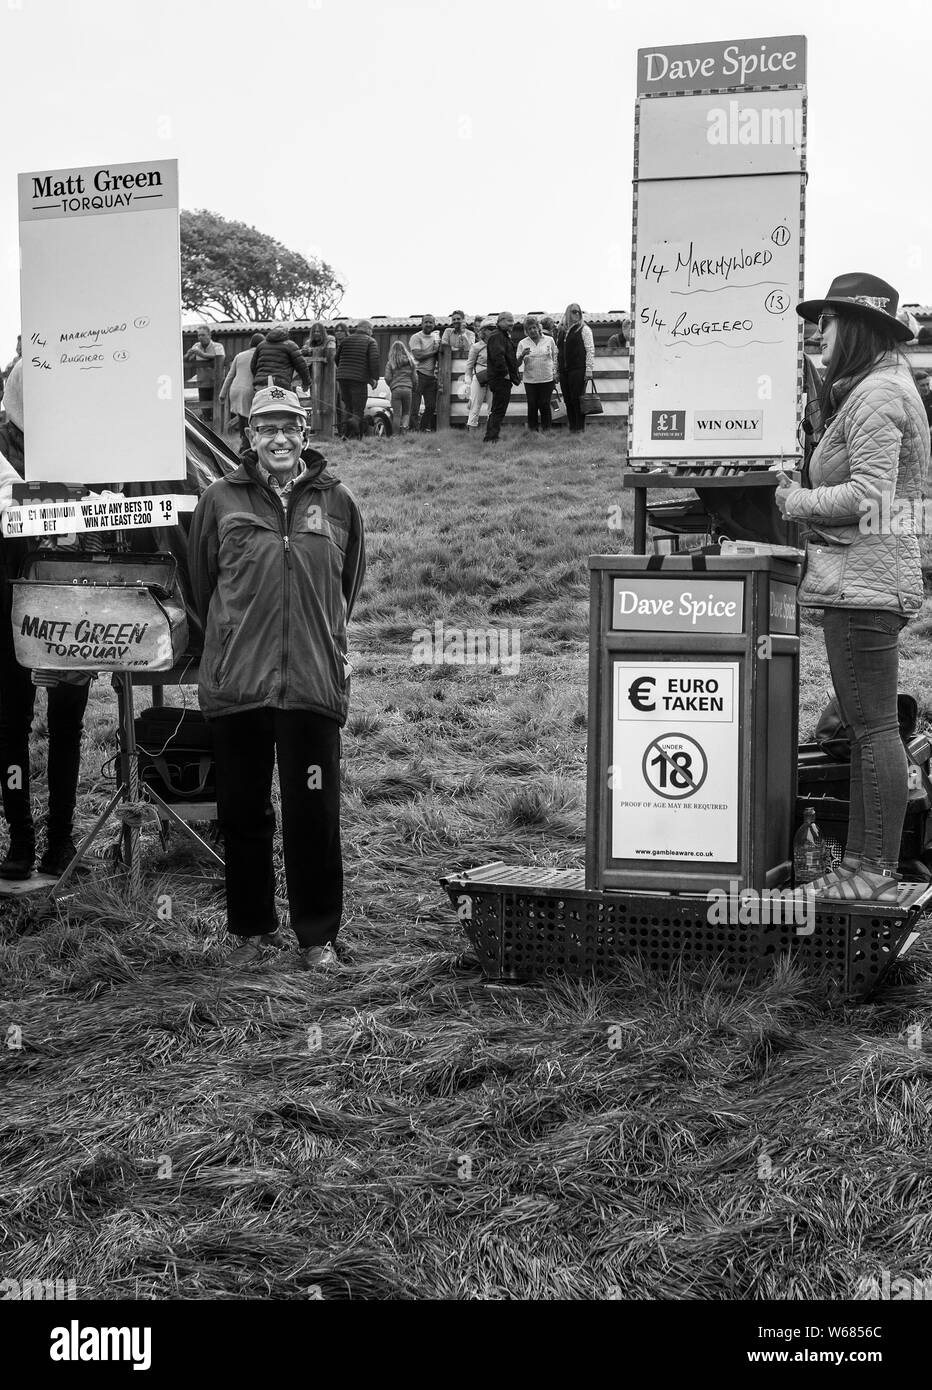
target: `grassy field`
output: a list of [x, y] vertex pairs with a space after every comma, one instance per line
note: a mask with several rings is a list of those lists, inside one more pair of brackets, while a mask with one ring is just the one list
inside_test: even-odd
[[[352, 632], [354, 700], [344, 739], [344, 834], [348, 899], [338, 968], [319, 976], [298, 974], [292, 958], [238, 973], [229, 967], [221, 899], [197, 879], [197, 860], [175, 840], [167, 857], [146, 833], [147, 886], [136, 898], [99, 873], [64, 907], [7, 904], [0, 918], [0, 1085], [0, 1273], [11, 1278], [75, 1278], [79, 1298], [848, 1299], [869, 1275], [928, 1276], [932, 1230], [930, 969], [925, 947], [871, 1004], [845, 1008], [821, 984], [785, 966], [753, 987], [715, 976], [657, 975], [633, 962], [612, 984], [562, 982], [510, 989], [485, 986], [437, 878], [445, 871], [498, 858], [535, 865], [581, 865], [584, 833], [588, 553], [630, 549], [630, 533], [607, 528], [612, 507], [630, 519], [615, 435], [591, 434], [583, 444], [561, 435], [538, 445], [517, 434], [490, 452], [454, 438], [332, 446], [329, 455], [364, 507], [370, 568]], [[493, 627], [520, 633], [521, 668], [413, 665], [412, 634], [441, 620], [446, 628]], [[88, 825], [109, 794], [116, 707], [103, 680], [93, 694], [79, 812]], [[807, 626], [803, 640], [802, 736], [809, 734], [830, 690], [820, 632]], [[902, 684], [927, 705], [931, 604], [904, 636]], [[35, 759], [42, 767], [45, 727], [37, 721]]]

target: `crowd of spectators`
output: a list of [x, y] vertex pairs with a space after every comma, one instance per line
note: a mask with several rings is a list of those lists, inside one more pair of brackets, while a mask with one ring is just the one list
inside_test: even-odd
[[[337, 388], [337, 429], [341, 438], [358, 438], [365, 432], [369, 394], [380, 390], [390, 397], [395, 434], [436, 431], [441, 349], [465, 363], [458, 392], [467, 405], [467, 434], [477, 438], [483, 412], [488, 417], [483, 442], [494, 443], [498, 438], [513, 387], [523, 383], [527, 401], [527, 428], [533, 432], [548, 433], [555, 418], [566, 419], [571, 433], [583, 432], [586, 422], [578, 401], [594, 376], [595, 344], [579, 303], [571, 303], [560, 320], [530, 312], [521, 321], [509, 313], [469, 318], [462, 309], [453, 310], [442, 330], [433, 314], [425, 314], [406, 343], [400, 338], [391, 343], [383, 369], [371, 322], [363, 318], [352, 324], [314, 322], [300, 348], [285, 324], [275, 323], [266, 334], [254, 333], [249, 348], [237, 353], [227, 368], [222, 348], [206, 325], [198, 329], [196, 342], [185, 354], [185, 361], [193, 366], [202, 416], [212, 424], [214, 397], [226, 404], [245, 447], [247, 419], [254, 391], [272, 385], [303, 392], [309, 399], [314, 426], [321, 411], [319, 367], [334, 364]], [[623, 329], [609, 340], [609, 352], [625, 351], [627, 339]]]

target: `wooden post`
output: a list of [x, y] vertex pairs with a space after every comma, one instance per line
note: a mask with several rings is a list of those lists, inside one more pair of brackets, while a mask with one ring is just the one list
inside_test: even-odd
[[318, 438], [333, 439], [336, 413], [336, 367], [334, 359], [328, 352], [323, 360], [313, 366], [314, 375], [313, 388], [315, 395], [315, 413], [318, 420], [317, 427]]
[[223, 438], [225, 423], [224, 419], [225, 403], [220, 400], [220, 393], [223, 381], [226, 375], [226, 358], [225, 353], [222, 357], [218, 355], [214, 359], [213, 392], [211, 406], [212, 417], [211, 428]]
[[449, 344], [441, 343], [438, 361], [436, 418], [438, 433], [450, 429], [451, 417], [451, 409], [452, 353]]

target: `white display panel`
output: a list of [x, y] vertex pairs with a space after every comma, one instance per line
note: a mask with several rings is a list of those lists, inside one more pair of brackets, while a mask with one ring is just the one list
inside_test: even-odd
[[27, 481], [76, 483], [176, 480], [185, 476], [177, 162], [172, 160], [23, 174], [19, 175], [24, 415]]
[[804, 94], [799, 90], [730, 94], [719, 93], [642, 101], [639, 106], [638, 175], [640, 180], [801, 172], [804, 148]]
[[634, 265], [634, 339], [630, 455], [632, 459], [773, 458], [798, 455], [800, 321], [794, 311], [800, 297], [801, 175], [790, 173], [754, 177], [671, 179], [639, 184]]

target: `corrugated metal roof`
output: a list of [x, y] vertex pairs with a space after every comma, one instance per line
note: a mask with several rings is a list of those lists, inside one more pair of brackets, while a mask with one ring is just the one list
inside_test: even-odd
[[[367, 318], [376, 328], [397, 331], [412, 330], [419, 327], [423, 315], [418, 315], [402, 318], [374, 315], [356, 316]], [[261, 322], [227, 322], [211, 323], [204, 321], [204, 325], [210, 328], [212, 335], [219, 335], [268, 330], [271, 326], [271, 321]], [[618, 325], [629, 316], [628, 311], [618, 311], [585, 314], [586, 321], [591, 324], [604, 326]], [[290, 326], [299, 329], [309, 329], [314, 320], [309, 319], [286, 320]], [[326, 324], [334, 324], [338, 322], [354, 322], [354, 317], [341, 315], [322, 320]], [[201, 325], [201, 320], [183, 325], [183, 332], [195, 332]], [[438, 324], [445, 325], [449, 323], [449, 318], [442, 315], [434, 315]], [[549, 313], [557, 322], [562, 316], [562, 310]], [[489, 317], [503, 311], [496, 310], [480, 316]], [[547, 316], [548, 310], [528, 310]], [[470, 320], [480, 315], [467, 315]]]
[[[412, 331], [419, 327], [423, 314], [399, 318], [377, 315], [357, 316], [368, 318], [375, 328], [397, 332]], [[207, 324], [213, 335], [221, 336], [253, 331], [268, 330], [271, 326], [271, 321], [260, 322], [233, 321]], [[618, 326], [630, 315], [628, 310], [611, 310], [590, 313], [585, 315], [587, 323], [597, 326]], [[920, 323], [932, 321], [932, 307], [909, 304], [901, 306], [909, 310]], [[347, 323], [355, 321], [353, 316], [338, 315], [322, 321], [326, 324]], [[309, 329], [314, 320], [309, 319], [287, 320], [290, 325], [297, 329]], [[199, 321], [185, 324], [182, 331], [192, 333], [201, 325]], [[436, 321], [441, 327], [449, 323], [449, 317], [436, 315]], [[556, 322], [562, 318], [562, 311], [556, 311], [549, 314]], [[492, 310], [481, 317], [494, 317], [500, 310]], [[545, 316], [547, 310], [528, 310]], [[479, 315], [466, 315], [470, 320]]]

